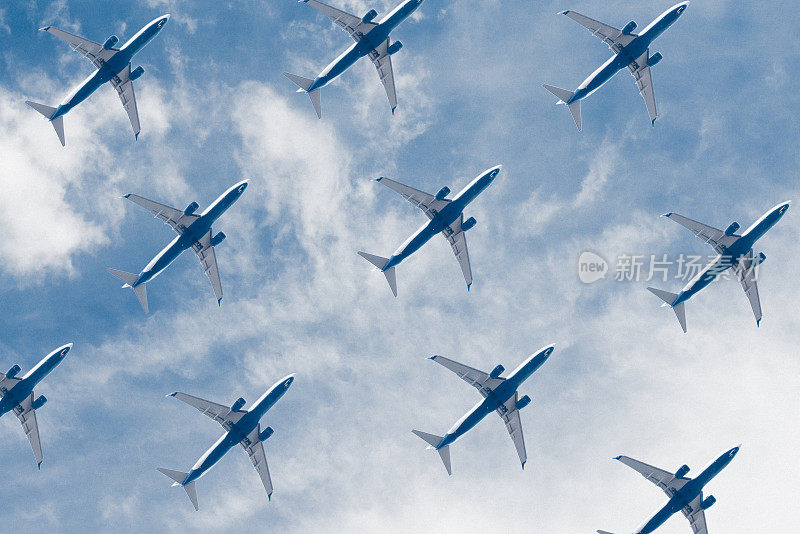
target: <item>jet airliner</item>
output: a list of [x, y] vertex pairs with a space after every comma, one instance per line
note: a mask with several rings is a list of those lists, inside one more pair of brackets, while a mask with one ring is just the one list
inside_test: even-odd
[[213, 467], [227, 452], [238, 444], [246, 451], [264, 486], [270, 501], [273, 488], [263, 445], [263, 441], [269, 438], [275, 432], [269, 426], [261, 431], [260, 420], [286, 392], [293, 382], [295, 374], [290, 374], [275, 384], [254, 403], [250, 410], [243, 410], [246, 400], [240, 397], [229, 407], [179, 392], [168, 395], [189, 404], [220, 424], [226, 431], [211, 448], [201, 456], [188, 473], [161, 468], [156, 469], [173, 480], [173, 486], [180, 486], [184, 488], [195, 509], [199, 510], [195, 482]]
[[141, 131], [133, 86], [133, 82], [145, 72], [141, 65], [132, 70], [131, 62], [134, 55], [147, 45], [161, 30], [171, 16], [166, 14], [151, 21], [120, 48], [114, 48], [120, 39], [114, 34], [101, 44], [50, 26], [39, 29], [53, 35], [65, 42], [74, 50], [89, 59], [97, 70], [72, 91], [56, 108], [30, 101], [25, 101], [28, 105], [48, 119], [54, 128], [63, 147], [65, 144], [63, 118], [70, 110], [85, 100], [106, 82], [110, 82], [117, 92], [130, 121], [136, 139]]
[[740, 227], [739, 223], [733, 222], [723, 231], [674, 213], [662, 215], [687, 228], [713, 248], [717, 256], [701, 271], [677, 294], [650, 287], [646, 288], [664, 301], [664, 305], [673, 309], [684, 333], [686, 332], [685, 304], [691, 297], [714, 281], [719, 275], [731, 267], [735, 272], [749, 301], [758, 326], [762, 318], [762, 312], [758, 290], [756, 269], [766, 258], [764, 253], [754, 254], [753, 247], [757, 241], [783, 217], [790, 205], [790, 201], [786, 201], [772, 208], [740, 235], [736, 233]]
[[597, 90], [621, 70], [627, 67], [633, 76], [646, 105], [652, 125], [658, 116], [650, 68], [656, 65], [663, 58], [660, 53], [650, 54], [649, 48], [653, 41], [675, 22], [683, 13], [691, 2], [684, 1], [668, 9], [638, 34], [633, 33], [638, 25], [632, 20], [621, 30], [572, 11], [561, 12], [585, 27], [609, 46], [614, 55], [593, 73], [573, 92], [544, 84], [545, 88], [559, 98], [559, 102], [567, 105], [578, 129], [582, 130], [581, 109], [580, 102]]
[[299, 87], [298, 92], [304, 92], [308, 94], [319, 118], [321, 118], [321, 105], [320, 90], [364, 56], [368, 56], [376, 68], [380, 79], [385, 89], [393, 114], [397, 104], [396, 92], [391, 60], [391, 56], [400, 50], [403, 45], [400, 41], [391, 42], [389, 36], [391, 31], [407, 18], [419, 7], [423, 0], [406, 0], [377, 22], [373, 22], [378, 14], [373, 8], [361, 18], [315, 0], [298, 0], [309, 4], [351, 35], [355, 43], [333, 61], [313, 80], [286, 72], [282, 73]]
[[43, 456], [36, 415], [36, 410], [44, 405], [48, 401], [43, 394], [36, 398], [32, 389], [42, 380], [66, 357], [73, 345], [69, 343], [56, 349], [44, 358], [33, 368], [21, 378], [17, 376], [21, 370], [20, 365], [14, 365], [4, 374], [0, 373], [0, 393], [2, 397], [0, 401], [0, 417], [11, 410], [17, 416], [32, 447], [37, 464], [39, 469], [43, 460]]
[[449, 475], [452, 475], [449, 446], [460, 437], [473, 428], [491, 412], [496, 412], [504, 422], [518, 454], [523, 470], [527, 459], [519, 410], [528, 405], [532, 401], [528, 395], [519, 398], [517, 390], [525, 381], [545, 363], [555, 348], [553, 344], [541, 349], [532, 355], [521, 364], [505, 379], [500, 376], [505, 370], [502, 365], [497, 365], [489, 374], [437, 355], [430, 359], [449, 369], [480, 392], [484, 398], [458, 421], [452, 427], [443, 437], [415, 430], [411, 431], [426, 442], [437, 451]]
[[468, 290], [472, 283], [472, 275], [466, 240], [464, 233], [476, 224], [476, 220], [472, 217], [464, 221], [463, 211], [473, 200], [491, 184], [501, 169], [500, 165], [485, 171], [471, 182], [460, 192], [451, 199], [446, 198], [451, 192], [447, 186], [443, 187], [434, 195], [429, 194], [392, 180], [382, 177], [375, 180], [395, 191], [419, 208], [428, 216], [429, 221], [422, 226], [395, 251], [389, 259], [359, 251], [358, 254], [378, 268], [385, 276], [395, 297], [397, 293], [395, 267], [421, 247], [438, 233], [442, 234], [449, 243], [460, 265]]
[[133, 194], [127, 194], [123, 197], [143, 207], [176, 231], [179, 235], [157, 255], [146, 266], [138, 275], [113, 269], [107, 270], [124, 282], [123, 288], [131, 287], [145, 312], [148, 312], [146, 285], [163, 271], [184, 251], [190, 248], [196, 253], [206, 274], [209, 278], [219, 305], [223, 295], [214, 247], [222, 242], [226, 237], [223, 232], [213, 233], [212, 226], [218, 218], [236, 202], [246, 189], [249, 180], [244, 180], [229, 188], [204, 211], [198, 215], [194, 212], [199, 208], [198, 202], [192, 202], [182, 211]]
[[[686, 517], [690, 524], [693, 534], [708, 534], [707, 524], [704, 512], [717, 501], [713, 496], [703, 497], [703, 488], [726, 467], [738, 453], [740, 445], [725, 452], [694, 479], [685, 476], [691, 469], [686, 465], [681, 466], [674, 474], [633, 459], [626, 456], [619, 456], [614, 458], [635, 470], [666, 493], [669, 498], [668, 503], [634, 533], [637, 534], [650, 534], [663, 524], [673, 515], [679, 511]], [[602, 530], [597, 530], [598, 534], [613, 534]]]

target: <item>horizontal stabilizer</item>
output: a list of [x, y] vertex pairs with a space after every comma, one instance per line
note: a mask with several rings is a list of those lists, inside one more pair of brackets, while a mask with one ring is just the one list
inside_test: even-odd
[[317, 115], [321, 120], [321, 94], [318, 88], [313, 91], [308, 92], [309, 87], [313, 84], [313, 80], [299, 76], [284, 71], [283, 75], [300, 87], [299, 92], [305, 92], [308, 94]]
[[436, 447], [443, 441], [443, 437], [416, 430], [412, 430], [413, 433], [428, 443], [432, 448], [436, 449], [449, 475], [452, 475], [450, 456], [449, 445], [441, 448]]
[[183, 481], [188, 477], [188, 473], [162, 468], [158, 468], [156, 469], [176, 482], [172, 486], [182, 486], [185, 490], [196, 511], [199, 510], [198, 501], [194, 482], [190, 482], [189, 484], [183, 485]]
[[559, 103], [563, 103], [567, 105], [573, 117], [573, 119], [579, 131], [582, 129], [581, 111], [580, 104], [580, 100], [569, 103], [574, 94], [573, 92], [550, 85], [545, 84], [542, 86], [559, 98]]
[[389, 269], [384, 271], [383, 267], [390, 261], [386, 258], [359, 251], [358, 254], [382, 271], [385, 276], [394, 296], [397, 297], [397, 291], [395, 267]]
[[598, 530], [597, 533], [600, 534], [614, 534], [606, 531]]
[[678, 295], [673, 293], [651, 287], [646, 288], [652, 293], [664, 301], [665, 305], [672, 307], [684, 333], [688, 332], [687, 331], [685, 312], [685, 302], [681, 302], [680, 304], [674, 305], [672, 304], [677, 300]]
[[109, 268], [108, 272], [113, 275], [122, 280], [125, 284], [123, 287], [131, 287], [138, 299], [145, 313], [148, 313], [148, 307], [146, 291], [146, 284], [141, 284], [134, 287], [135, 282], [139, 278], [135, 274]]
[[63, 121], [63, 116], [53, 119], [52, 118], [56, 112], [56, 108], [31, 101], [26, 101], [27, 105], [49, 119], [55, 130], [62, 146], [65, 146], [65, 139]]

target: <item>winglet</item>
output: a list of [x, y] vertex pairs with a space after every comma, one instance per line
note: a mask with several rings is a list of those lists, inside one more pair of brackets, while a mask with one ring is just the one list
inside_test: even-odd
[[218, 307], [221, 307], [221, 304], [222, 298], [221, 296], [218, 300]]
[[524, 472], [526, 461], [524, 461], [520, 464], [522, 465], [522, 469]]
[[467, 284], [467, 289], [469, 293], [472, 284], [471, 282]]
[[616, 456], [618, 457], [614, 457], [613, 460], [618, 460], [618, 461], [623, 457], [621, 456]]
[[757, 327], [760, 327], [761, 318], [760, 318], [756, 320], [757, 324]]
[[654, 127], [656, 120], [656, 118], [653, 118], [651, 122], [651, 127]]
[[565, 11], [560, 12], [557, 14], [563, 15], [567, 15], [569, 12], [569, 10], [565, 10]]
[[52, 27], [50, 26], [44, 26], [46, 27], [39, 28], [38, 32], [39, 31], [47, 31]]
[[176, 396], [178, 392], [174, 392], [172, 393], [168, 394], [164, 397], [174, 397]]
[[37, 461], [37, 466], [38, 470], [41, 470], [41, 465], [43, 460], [38, 462]]
[[663, 217], [669, 218], [673, 213], [674, 212], [669, 212], [664, 214], [660, 215]]

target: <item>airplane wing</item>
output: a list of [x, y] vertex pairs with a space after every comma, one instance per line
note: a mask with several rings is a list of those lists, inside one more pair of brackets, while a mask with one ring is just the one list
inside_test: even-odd
[[134, 194], [127, 194], [122, 196], [152, 212], [154, 216], [173, 228], [177, 233], [182, 235], [186, 229], [198, 216], [193, 214], [191, 215], [185, 215], [183, 211], [159, 203]]
[[107, 50], [100, 44], [51, 26], [48, 26], [40, 29], [53, 35], [65, 42], [74, 50], [89, 59], [96, 68], [100, 68], [112, 57], [120, 50], [114, 48]]
[[704, 511], [701, 505], [703, 498], [702, 491], [694, 500], [682, 509], [682, 512], [689, 522], [693, 532], [693, 534], [708, 534], [707, 526]]
[[617, 460], [637, 471], [648, 480], [660, 488], [671, 498], [675, 492], [684, 486], [691, 479], [684, 477], [676, 478], [674, 474], [639, 461], [626, 456], [621, 456], [614, 458]]
[[179, 392], [175, 392], [167, 396], [174, 397], [189, 405], [194, 407], [204, 414], [216, 421], [226, 430], [230, 430], [232, 426], [240, 420], [246, 412], [242, 411], [232, 412], [229, 406], [225, 406], [190, 395]]
[[193, 249], [199, 259], [204, 270], [210, 281], [219, 305], [222, 299], [223, 294], [219, 272], [216, 260], [214, 248], [211, 244], [212, 230], [210, 230], [201, 239], [192, 246]]
[[723, 254], [726, 248], [736, 240], [740, 236], [726, 236], [723, 231], [675, 213], [668, 213], [663, 215], [692, 231], [694, 234], [707, 243], [719, 254]]
[[258, 437], [261, 431], [260, 423], [240, 443], [247, 453], [254, 467], [258, 473], [264, 486], [270, 500], [273, 489], [268, 466], [263, 446], [263, 442]]
[[393, 113], [397, 105], [397, 99], [392, 67], [391, 56], [388, 52], [390, 42], [388, 37], [380, 46], [370, 52], [369, 56], [377, 70], [380, 80], [383, 84]]
[[325, 15], [338, 26], [347, 31], [356, 42], [360, 41], [366, 33], [376, 25], [375, 23], [363, 23], [361, 17], [351, 14], [318, 1], [319, 0], [303, 0], [304, 2]]
[[652, 123], [653, 125], [658, 115], [656, 104], [652, 80], [651, 70], [648, 64], [649, 54], [649, 50], [646, 50], [644, 54], [638, 58], [635, 62], [629, 64], [628, 68], [635, 80], [641, 95], [645, 102]]
[[751, 249], [733, 268], [737, 275], [744, 291], [749, 301], [757, 323], [758, 325], [762, 317], [762, 313], [757, 283], [757, 275], [755, 266], [753, 264], [753, 250]]
[[32, 406], [33, 400], [33, 393], [31, 393], [22, 403], [16, 406], [13, 410], [22, 425], [24, 431], [31, 444], [36, 461], [39, 467], [43, 461], [43, 457], [38, 427], [35, 412]]
[[472, 275], [465, 233], [461, 228], [463, 221], [463, 213], [458, 220], [452, 225], [443, 229], [442, 234], [450, 244], [463, 273], [468, 290], [472, 283]]
[[594, 35], [607, 44], [614, 53], [618, 53], [637, 36], [633, 34], [623, 35], [621, 30], [588, 17], [573, 11], [568, 10], [561, 13], [574, 20], [586, 28]]
[[401, 183], [384, 177], [379, 177], [376, 181], [392, 189], [398, 193], [420, 209], [432, 220], [438, 211], [439, 211], [451, 201], [449, 200], [436, 200], [435, 196], [416, 189]]
[[465, 381], [480, 391], [485, 398], [501, 383], [506, 379], [500, 378], [494, 379], [487, 373], [438, 355], [433, 355], [430, 359], [452, 371]]
[[134, 90], [133, 83], [130, 77], [131, 71], [131, 64], [129, 63], [119, 74], [111, 79], [111, 83], [117, 91], [123, 106], [129, 118], [134, 134], [137, 139], [140, 132], [140, 125]]
[[526, 451], [519, 410], [516, 406], [519, 394], [515, 393], [512, 398], [496, 410], [498, 414], [504, 422], [518, 454], [523, 470], [527, 459]]

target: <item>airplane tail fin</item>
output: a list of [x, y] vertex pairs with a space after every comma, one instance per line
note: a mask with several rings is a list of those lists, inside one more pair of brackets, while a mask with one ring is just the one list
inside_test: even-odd
[[56, 108], [48, 106], [31, 101], [26, 101], [27, 105], [48, 119], [53, 126], [62, 145], [65, 146], [65, 139], [63, 121], [63, 116], [59, 117], [55, 119], [51, 119], [56, 112]]
[[571, 98], [575, 95], [573, 92], [549, 85], [544, 84], [544, 87], [558, 98], [560, 99], [559, 103], [563, 103], [568, 105], [568, 107], [573, 117], [575, 123], [579, 131], [582, 129], [580, 100], [567, 104]]
[[299, 86], [298, 92], [305, 92], [308, 94], [317, 115], [321, 120], [321, 94], [318, 88], [308, 93], [308, 88], [313, 84], [313, 80], [299, 76], [284, 71], [283, 75]]
[[383, 267], [388, 263], [389, 259], [378, 256], [359, 251], [358, 254], [382, 271], [385, 276], [394, 296], [397, 297], [397, 291], [395, 267], [389, 269], [384, 271]]
[[123, 288], [128, 287], [132, 288], [140, 303], [145, 313], [148, 313], [148, 306], [146, 290], [146, 284], [141, 284], [134, 287], [133, 285], [139, 277], [135, 274], [109, 268], [107, 269], [109, 273], [115, 276], [124, 282]]
[[430, 447], [436, 449], [449, 475], [452, 475], [449, 446], [450, 445], [437, 449], [438, 444], [442, 442], [443, 437], [431, 434], [416, 430], [412, 430], [413, 433], [428, 443]]
[[158, 471], [172, 479], [174, 481], [173, 486], [182, 486], [185, 490], [196, 511], [199, 510], [197, 495], [194, 481], [183, 486], [183, 482], [188, 475], [188, 473], [162, 468], [157, 468]]
[[684, 333], [687, 332], [685, 312], [685, 302], [681, 302], [680, 304], [674, 305], [673, 304], [679, 296], [673, 293], [651, 287], [646, 288], [652, 293], [664, 301], [664, 305], [672, 307], [681, 326]]

